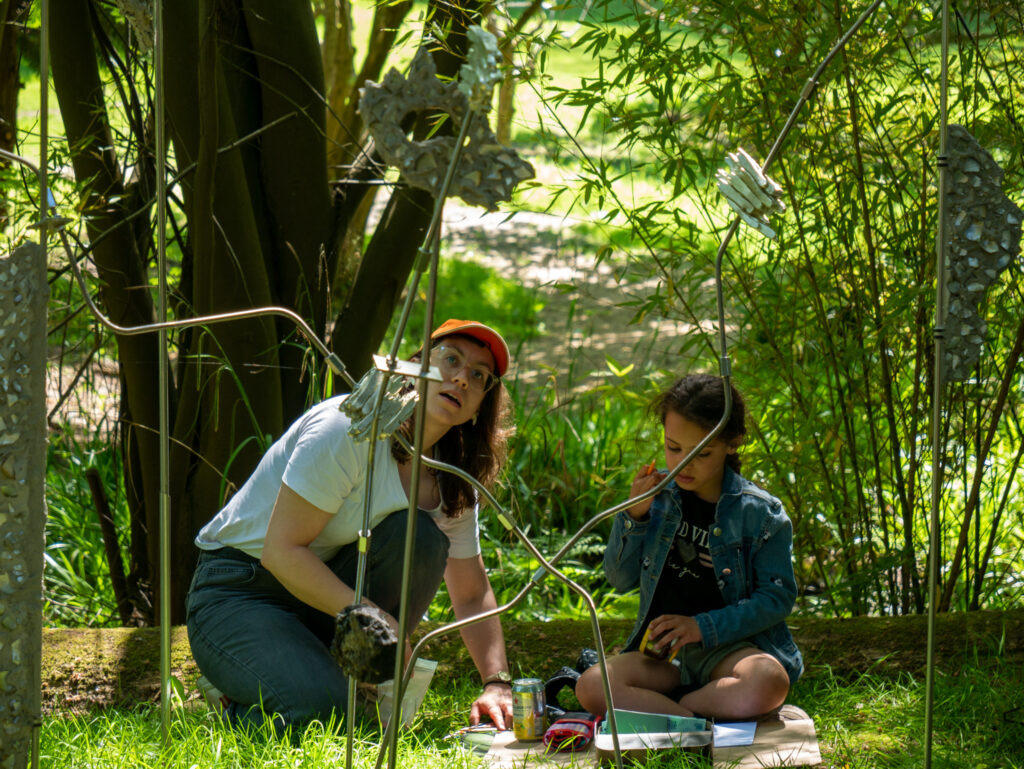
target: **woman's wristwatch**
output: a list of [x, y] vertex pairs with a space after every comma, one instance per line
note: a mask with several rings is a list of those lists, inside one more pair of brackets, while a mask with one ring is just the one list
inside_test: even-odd
[[498, 671], [483, 680], [482, 685], [485, 689], [489, 685], [498, 683], [510, 686], [512, 686], [513, 679], [510, 673], [506, 671]]

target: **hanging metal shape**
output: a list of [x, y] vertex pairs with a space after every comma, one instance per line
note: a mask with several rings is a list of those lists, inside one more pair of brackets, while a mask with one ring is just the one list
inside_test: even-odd
[[719, 169], [715, 175], [720, 190], [730, 206], [746, 223], [770, 239], [776, 238], [777, 234], [769, 225], [769, 217], [772, 213], [785, 211], [785, 204], [781, 201], [782, 187], [764, 174], [757, 162], [741, 147], [737, 152], [728, 154], [726, 159], [729, 169]]
[[943, 359], [945, 377], [955, 382], [969, 378], [979, 358], [988, 326], [981, 314], [981, 305], [989, 288], [1021, 251], [1022, 210], [1005, 196], [1001, 186], [1004, 171], [991, 156], [962, 125], [949, 124], [948, 134], [945, 212], [948, 224], [947, 263], [949, 277], [946, 287], [945, 345]]
[[[408, 381], [423, 376], [421, 364], [413, 362], [393, 360], [374, 355], [375, 367], [366, 372], [348, 398], [343, 401], [339, 409], [353, 420], [348, 434], [356, 441], [368, 440], [376, 417], [377, 423], [376, 434], [378, 439], [389, 437], [409, 418], [418, 399], [418, 392]], [[438, 368], [432, 365], [424, 377], [429, 380], [443, 381]]]
[[484, 114], [489, 110], [493, 88], [502, 78], [499, 66], [502, 57], [496, 39], [493, 34], [477, 25], [467, 28], [467, 36], [470, 41], [465, 63], [461, 68], [457, 87], [466, 96], [473, 111]]
[[[443, 82], [437, 76], [435, 64], [426, 49], [421, 48], [413, 62], [407, 79], [392, 68], [380, 83], [369, 82], [362, 88], [359, 109], [374, 140], [376, 148], [388, 164], [398, 168], [407, 184], [430, 192], [436, 196], [442, 189], [446, 169], [455, 147], [456, 139], [451, 136], [439, 136], [417, 141], [408, 139], [401, 123], [408, 113], [425, 110], [435, 110], [447, 113], [455, 126], [461, 125], [471, 104], [454, 82]], [[461, 198], [468, 203], [496, 211], [499, 202], [510, 200], [515, 185], [534, 176], [534, 167], [519, 157], [516, 151], [499, 143], [483, 115], [477, 114], [472, 120], [467, 132], [468, 140], [462, 151], [447, 193]]]

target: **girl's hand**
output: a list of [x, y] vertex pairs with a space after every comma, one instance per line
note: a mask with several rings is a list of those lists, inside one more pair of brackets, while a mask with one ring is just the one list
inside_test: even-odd
[[[664, 479], [665, 474], [655, 470], [655, 463], [654, 462], [641, 468], [633, 480], [630, 492], [630, 498], [635, 497], [648, 491]], [[645, 500], [627, 509], [628, 514], [635, 520], [640, 520], [646, 517], [654, 497]]]
[[683, 645], [702, 642], [702, 635], [699, 627], [694, 617], [678, 615], [661, 615], [650, 622], [650, 638], [655, 640], [652, 648], [656, 651], [677, 652]]

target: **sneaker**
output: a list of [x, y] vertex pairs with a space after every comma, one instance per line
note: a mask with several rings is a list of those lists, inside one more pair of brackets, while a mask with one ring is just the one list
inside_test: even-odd
[[197, 681], [197, 687], [214, 714], [220, 718], [224, 718], [226, 709], [230, 705], [231, 700], [219, 690], [204, 676], [200, 675]]

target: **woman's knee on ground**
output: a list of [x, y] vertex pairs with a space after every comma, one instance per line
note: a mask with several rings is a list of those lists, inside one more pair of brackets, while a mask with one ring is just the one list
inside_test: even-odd
[[332, 724], [337, 728], [344, 717], [347, 704], [347, 685], [333, 676], [328, 676], [317, 685], [308, 685], [278, 692], [276, 696], [268, 697], [259, 703], [265, 719], [273, 723], [277, 731], [283, 726], [298, 729], [304, 728], [314, 721], [320, 722], [326, 726]]

